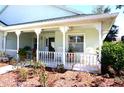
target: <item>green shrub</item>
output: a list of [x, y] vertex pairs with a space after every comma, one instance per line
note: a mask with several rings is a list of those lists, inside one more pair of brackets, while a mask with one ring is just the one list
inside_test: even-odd
[[39, 81], [41, 85], [41, 86], [46, 87], [47, 85], [48, 74], [47, 73], [45, 69], [45, 66], [42, 64], [40, 67], [39, 80]]
[[39, 76], [39, 81], [42, 86], [45, 87], [47, 86], [47, 79], [48, 77], [46, 71], [44, 71], [40, 73]]
[[120, 73], [118, 72], [121, 71], [124, 67], [124, 43], [120, 42], [105, 42], [102, 47], [102, 51], [101, 54], [102, 52], [101, 65], [101, 70], [103, 74], [109, 73], [116, 74], [116, 75]]
[[19, 53], [18, 53], [21, 61], [22, 59], [24, 61], [26, 57], [27, 53], [25, 49], [19, 49]]
[[58, 64], [57, 67], [57, 71], [61, 73], [65, 71], [64, 69], [64, 65], [62, 64]]
[[21, 68], [19, 69], [18, 70], [18, 81], [26, 81], [28, 77], [28, 70], [25, 68]]
[[34, 69], [41, 68], [39, 67], [44, 66], [44, 67], [46, 66], [42, 63], [44, 62], [38, 61], [39, 62], [34, 61], [33, 63], [35, 63], [33, 65]]
[[6, 56], [6, 53], [2, 51], [0, 51], [0, 57], [5, 56]]
[[33, 69], [35, 74], [39, 76], [40, 72], [44, 71], [45, 69], [45, 64], [42, 63], [44, 62], [38, 61], [39, 62], [34, 61], [33, 64]]

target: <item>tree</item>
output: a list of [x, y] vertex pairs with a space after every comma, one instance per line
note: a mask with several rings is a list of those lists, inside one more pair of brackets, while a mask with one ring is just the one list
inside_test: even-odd
[[[112, 26], [104, 41], [109, 41], [107, 42], [116, 41], [117, 34], [119, 29], [118, 30], [118, 26], [114, 25], [112, 25]], [[92, 12], [95, 14], [99, 14], [112, 12], [111, 11], [111, 10], [109, 6], [101, 5], [99, 5], [95, 7]], [[122, 5], [117, 7], [120, 7], [118, 8], [122, 7]]]
[[108, 7], [110, 6], [98, 5], [92, 10], [92, 13], [97, 14], [108, 13], [112, 10]]
[[107, 42], [116, 41], [117, 34], [119, 29], [118, 26], [114, 25], [111, 27], [111, 28], [104, 41], [109, 41]]
[[[120, 8], [124, 7], [124, 5], [116, 5], [116, 9], [122, 9]], [[124, 11], [123, 12], [124, 14]]]
[[122, 9], [120, 8], [124, 7], [124, 5], [116, 5], [116, 9]]

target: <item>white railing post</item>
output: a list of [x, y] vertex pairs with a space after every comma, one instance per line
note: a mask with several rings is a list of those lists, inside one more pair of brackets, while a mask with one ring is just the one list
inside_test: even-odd
[[39, 60], [39, 37], [42, 30], [39, 28], [38, 28], [33, 31], [36, 33], [37, 37], [37, 45], [36, 58], [37, 63]]
[[66, 50], [65, 41], [65, 34], [69, 29], [69, 27], [65, 26], [61, 27], [60, 26], [60, 30], [63, 34], [63, 64], [65, 67], [65, 48]]
[[21, 32], [22, 31], [19, 30], [15, 31], [15, 32], [17, 36], [17, 62], [19, 59], [19, 53], [18, 55], [19, 51], [19, 40]]
[[4, 42], [3, 49], [5, 53], [6, 51], [6, 42], [7, 32], [4, 32]]

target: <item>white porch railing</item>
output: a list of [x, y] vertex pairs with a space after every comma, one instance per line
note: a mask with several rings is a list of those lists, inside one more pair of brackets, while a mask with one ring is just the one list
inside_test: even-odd
[[6, 54], [7, 54], [12, 57], [16, 57], [17, 53], [17, 50], [11, 49], [6, 49]]
[[80, 67], [78, 68], [82, 67], [91, 66], [89, 67], [94, 67], [99, 65], [98, 59], [96, 54], [91, 54], [77, 53], [65, 53], [66, 59], [66, 63], [65, 67], [71, 69], [75, 68], [76, 67]]
[[62, 64], [62, 53], [60, 52], [54, 52], [44, 51], [40, 51], [39, 54], [39, 59], [44, 63], [45, 63], [46, 66], [51, 67], [56, 67], [58, 63], [59, 64]]
[[[64, 55], [65, 55], [65, 65], [64, 67], [68, 69], [72, 69], [74, 67], [85, 67], [87, 66], [94, 67], [99, 65], [99, 63], [97, 59], [97, 55], [95, 54], [91, 54], [77, 53], [70, 53], [66, 52]], [[59, 64], [63, 64], [63, 59], [62, 59], [63, 57], [63, 53], [61, 52], [52, 52], [44, 51], [40, 51], [39, 53], [39, 57], [42, 62], [46, 64], [46, 66], [51, 67], [56, 67], [58, 63]]]

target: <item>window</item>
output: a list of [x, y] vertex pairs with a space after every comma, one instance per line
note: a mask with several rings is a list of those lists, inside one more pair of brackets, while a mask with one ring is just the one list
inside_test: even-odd
[[69, 44], [69, 50], [67, 51], [72, 52], [83, 52], [84, 51], [83, 48], [84, 37], [82, 36], [73, 36], [69, 35], [69, 42], [68, 40]]

